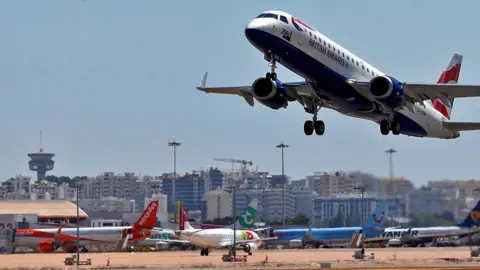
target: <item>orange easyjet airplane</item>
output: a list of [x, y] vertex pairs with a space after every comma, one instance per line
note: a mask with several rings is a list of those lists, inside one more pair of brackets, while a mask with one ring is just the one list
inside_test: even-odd
[[[158, 209], [159, 201], [151, 201], [151, 202], [134, 225], [125, 227], [85, 227], [79, 229], [79, 245], [86, 252], [85, 245], [90, 244], [106, 244], [119, 243], [119, 240], [123, 240], [122, 245], [124, 249], [129, 241], [133, 241], [149, 237], [156, 223], [156, 218]], [[16, 247], [26, 247], [39, 250], [41, 252], [52, 252], [61, 247], [66, 252], [76, 252], [77, 228], [64, 228], [60, 227], [59, 229], [22, 229], [16, 230], [14, 243]]]

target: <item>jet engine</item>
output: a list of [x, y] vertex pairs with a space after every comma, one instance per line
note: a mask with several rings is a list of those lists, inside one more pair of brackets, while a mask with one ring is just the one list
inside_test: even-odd
[[39, 245], [38, 249], [41, 253], [45, 253], [54, 251], [57, 247], [52, 243], [54, 242], [46, 241], [42, 241], [44, 242], [40, 242]]
[[248, 253], [252, 250], [251, 249], [250, 245], [247, 244], [243, 246], [243, 251]]
[[400, 82], [393, 78], [388, 76], [377, 76], [371, 80], [368, 87], [370, 92], [377, 101], [382, 104], [392, 109], [397, 109], [403, 106], [405, 102], [405, 95], [404, 90]]
[[278, 80], [274, 81], [270, 79], [264, 78], [266, 77], [262, 77], [255, 80], [252, 85], [253, 95], [257, 101], [270, 108], [277, 110], [281, 108], [286, 108], [288, 104], [289, 98], [286, 90], [282, 85], [282, 83]]
[[294, 239], [289, 241], [289, 247], [292, 248], [304, 248], [305, 244], [303, 240], [301, 239]]

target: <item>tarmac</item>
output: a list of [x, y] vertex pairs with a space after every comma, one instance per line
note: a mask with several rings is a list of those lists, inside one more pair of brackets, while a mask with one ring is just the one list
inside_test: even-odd
[[[177, 268], [188, 269], [230, 269], [235, 268], [242, 269], [322, 269], [326, 266], [338, 269], [370, 269], [374, 268], [378, 270], [389, 269], [447, 269], [451, 270], [480, 269], [480, 259], [471, 263], [469, 247], [464, 247], [450, 248], [399, 248], [367, 249], [366, 254], [374, 253], [376, 259], [356, 260], [352, 257], [354, 253], [354, 249], [318, 249], [294, 250], [290, 249], [278, 250], [254, 250], [252, 256], [248, 256], [248, 263], [236, 263], [222, 262], [221, 257], [227, 250], [215, 250], [207, 256], [200, 256], [199, 251], [168, 251], [124, 253], [81, 253], [79, 258], [84, 259], [91, 258], [92, 266], [80, 266], [84, 268], [103, 269], [107, 268], [122, 269], [173, 269]], [[18, 254], [0, 255], [0, 269], [35, 269], [46, 268], [55, 269], [76, 268], [76, 266], [65, 267], [63, 260], [72, 254], [59, 253], [51, 254], [37, 254]], [[239, 255], [247, 254], [242, 251], [238, 251]]]

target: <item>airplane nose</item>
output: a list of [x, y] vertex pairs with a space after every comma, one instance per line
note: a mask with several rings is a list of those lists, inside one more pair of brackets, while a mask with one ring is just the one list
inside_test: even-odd
[[250, 42], [254, 44], [258, 43], [267, 36], [271, 29], [273, 29], [273, 25], [270, 23], [264, 20], [265, 19], [260, 19], [255, 19], [249, 22], [245, 28], [245, 35]]
[[262, 27], [265, 26], [266, 22], [264, 20], [260, 19], [254, 19], [248, 23], [245, 30], [247, 30], [256, 29], [261, 30]]

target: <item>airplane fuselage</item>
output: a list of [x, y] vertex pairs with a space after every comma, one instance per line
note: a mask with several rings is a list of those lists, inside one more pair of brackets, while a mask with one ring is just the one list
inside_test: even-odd
[[[373, 77], [387, 75], [293, 16], [279, 11], [267, 11], [261, 14], [272, 14], [268, 16], [260, 16], [249, 23], [244, 31], [249, 42], [259, 50], [266, 55], [270, 52], [274, 55], [278, 62], [293, 72], [304, 78], [318, 97], [325, 102], [324, 107], [333, 109], [343, 114], [358, 118], [366, 119], [379, 123], [392, 115], [380, 109], [377, 103], [369, 98], [368, 93], [361, 93], [347, 81], [353, 79], [360, 81], [370, 81]], [[430, 101], [426, 101], [423, 105], [418, 102], [411, 106], [401, 108], [393, 114], [401, 126], [401, 133], [412, 136], [420, 137], [451, 138], [457, 138], [459, 133], [443, 128], [443, 122], [448, 120], [444, 115], [434, 108]]]
[[[233, 243], [233, 230], [228, 228], [219, 228], [217, 229], [208, 229], [192, 232], [185, 231], [181, 232], [181, 237], [187, 240], [196, 245], [201, 246], [207, 248], [220, 248], [229, 245], [222, 245], [222, 243]], [[260, 242], [260, 238], [255, 232], [247, 230], [236, 230], [235, 237], [236, 241], [239, 242], [252, 241], [248, 243], [252, 247], [258, 247]]]
[[465, 232], [468, 232], [470, 229], [466, 227], [452, 226], [448, 226], [446, 227], [434, 227], [416, 228], [412, 228], [409, 233], [409, 229], [404, 228], [400, 229], [386, 228], [382, 233], [377, 235], [377, 237], [393, 239], [402, 239], [402, 241], [409, 242], [421, 243], [430, 242], [439, 235], [445, 234]]
[[[79, 228], [80, 246], [84, 246], [88, 244], [109, 244], [116, 243], [120, 238], [126, 234], [128, 229], [132, 227], [100, 227], [98, 228]], [[24, 230], [17, 230], [15, 234], [15, 246], [24, 247], [37, 248], [41, 242], [51, 241], [59, 229], [26, 229]], [[73, 238], [77, 237], [77, 228], [66, 228], [61, 230], [61, 235]], [[137, 240], [133, 238], [128, 241]]]

